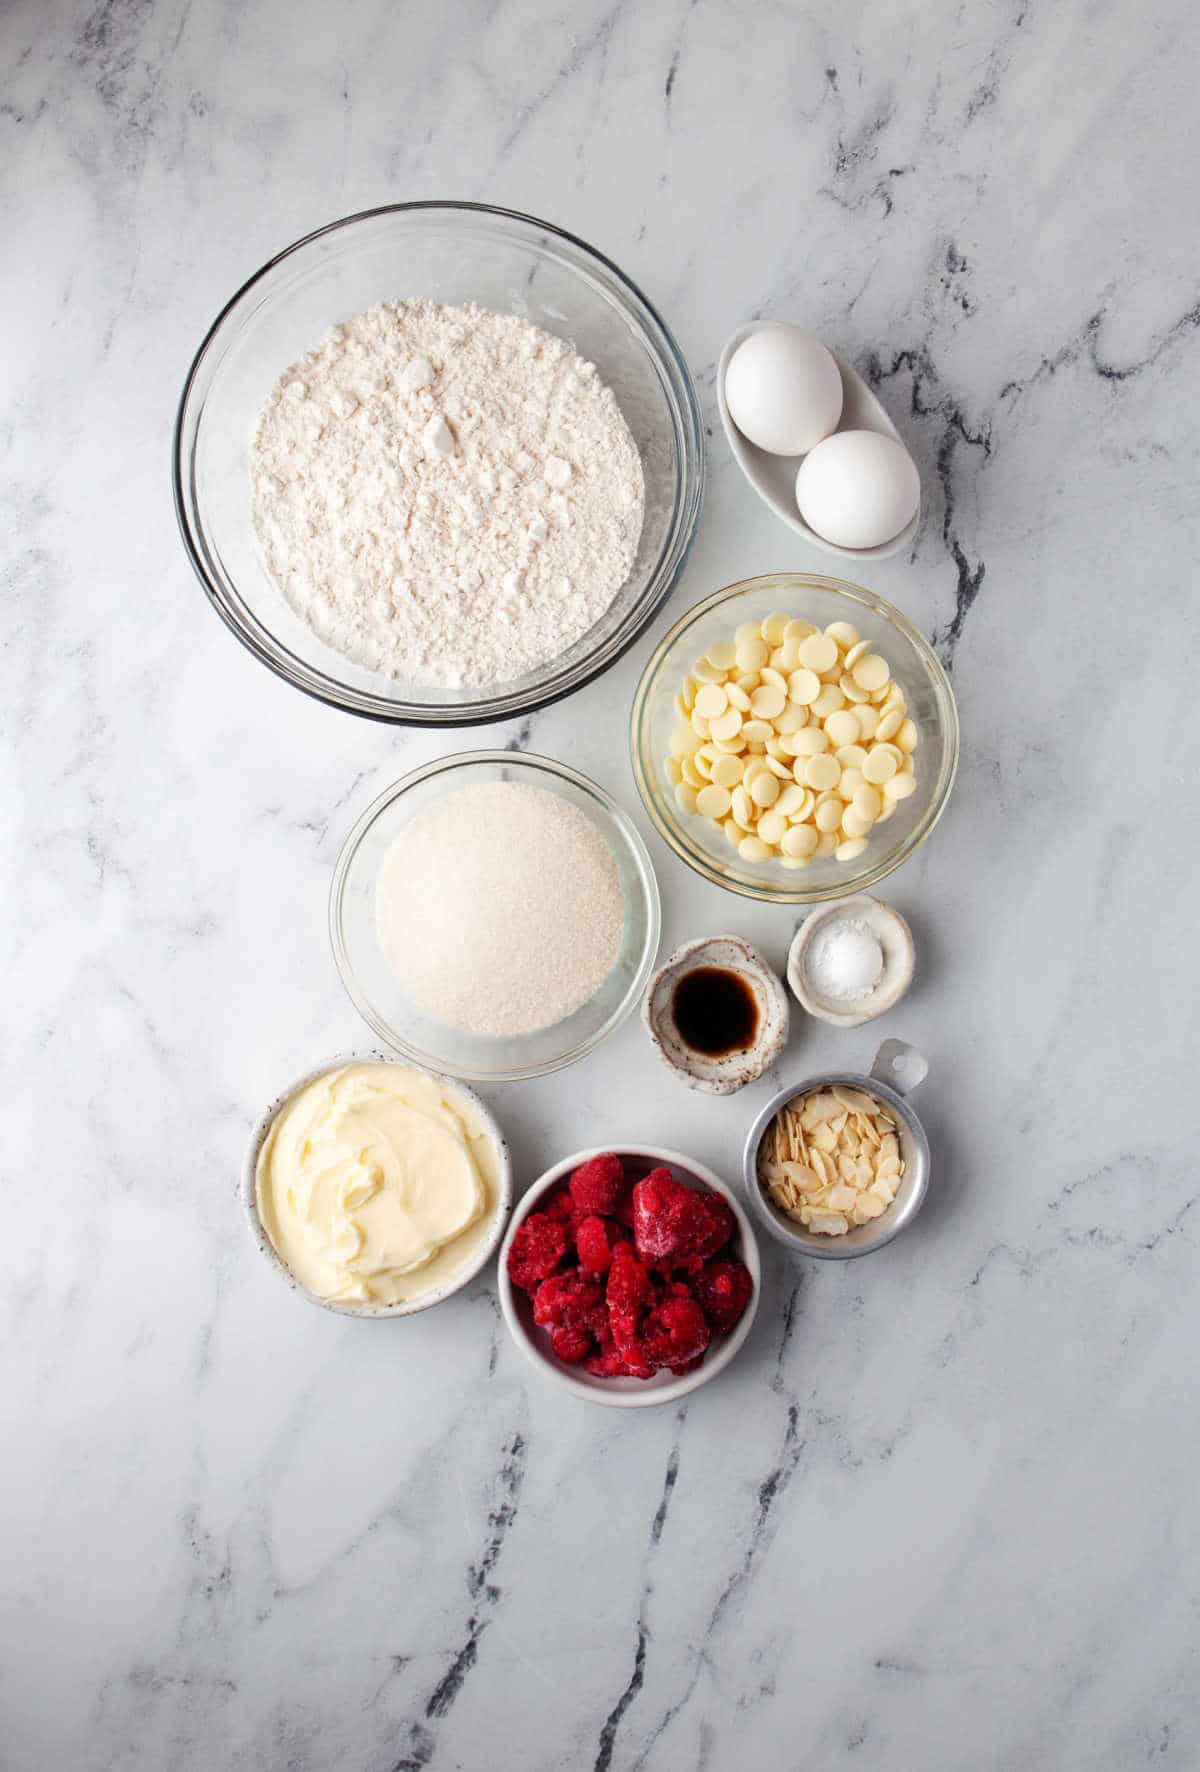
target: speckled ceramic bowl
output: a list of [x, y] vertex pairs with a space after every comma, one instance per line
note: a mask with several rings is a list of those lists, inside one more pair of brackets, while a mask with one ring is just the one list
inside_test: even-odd
[[[710, 1170], [691, 1159], [669, 1150], [638, 1145], [600, 1147], [577, 1152], [559, 1161], [535, 1181], [519, 1201], [500, 1250], [498, 1268], [498, 1292], [502, 1314], [517, 1347], [541, 1375], [561, 1389], [590, 1402], [617, 1408], [638, 1408], [674, 1402], [712, 1380], [731, 1363], [747, 1339], [756, 1314], [761, 1287], [761, 1269], [756, 1237], [748, 1216], [731, 1188]], [[546, 1195], [566, 1179], [577, 1167], [603, 1150], [610, 1150], [645, 1174], [658, 1165], [669, 1167], [680, 1181], [722, 1195], [734, 1214], [736, 1229], [731, 1248], [750, 1272], [755, 1290], [743, 1316], [730, 1334], [714, 1336], [701, 1366], [681, 1378], [664, 1371], [649, 1379], [598, 1377], [560, 1362], [552, 1353], [548, 1336], [533, 1323], [532, 1304], [526, 1294], [513, 1286], [507, 1271], [508, 1250], [521, 1223]]]
[[[760, 952], [739, 936], [724, 936], [694, 940], [679, 947], [652, 979], [643, 1002], [643, 1022], [659, 1057], [679, 1079], [692, 1088], [715, 1094], [733, 1093], [758, 1077], [776, 1060], [786, 1043], [790, 1022], [788, 998], [779, 979]], [[737, 973], [752, 988], [758, 1010], [758, 1025], [753, 1045], [716, 1057], [699, 1052], [685, 1043], [676, 1024], [673, 1005], [675, 992], [684, 975], [706, 966]]]
[[280, 1110], [311, 1083], [330, 1072], [355, 1063], [386, 1063], [414, 1072], [423, 1069], [379, 1050], [366, 1050], [337, 1055], [305, 1072], [274, 1098], [256, 1124], [243, 1162], [239, 1191], [251, 1234], [260, 1253], [291, 1289], [312, 1304], [338, 1314], [376, 1320], [411, 1316], [440, 1304], [467, 1285], [492, 1259], [511, 1211], [513, 1198], [513, 1171], [508, 1145], [493, 1114], [475, 1092], [459, 1081], [428, 1071], [423, 1073], [466, 1100], [478, 1116], [496, 1147], [499, 1184], [487, 1232], [469, 1258], [446, 1281], [413, 1299], [393, 1305], [372, 1305], [331, 1301], [312, 1292], [299, 1281], [275, 1249], [263, 1225], [257, 1206], [256, 1174], [259, 1152]]

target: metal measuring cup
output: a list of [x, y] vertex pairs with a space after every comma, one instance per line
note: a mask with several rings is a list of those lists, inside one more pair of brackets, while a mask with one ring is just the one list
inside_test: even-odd
[[[929, 1183], [930, 1155], [927, 1136], [907, 1097], [927, 1077], [929, 1066], [923, 1055], [908, 1042], [892, 1038], [881, 1043], [869, 1074], [836, 1071], [808, 1077], [778, 1093], [760, 1112], [750, 1130], [744, 1153], [744, 1180], [749, 1203], [766, 1230], [795, 1252], [831, 1260], [852, 1259], [883, 1247], [910, 1224], [923, 1204]], [[875, 1096], [893, 1112], [897, 1122], [897, 1135], [905, 1170], [893, 1203], [882, 1215], [837, 1237], [813, 1232], [785, 1214], [766, 1194], [758, 1178], [758, 1153], [763, 1137], [777, 1113], [794, 1098], [835, 1085], [857, 1088]]]

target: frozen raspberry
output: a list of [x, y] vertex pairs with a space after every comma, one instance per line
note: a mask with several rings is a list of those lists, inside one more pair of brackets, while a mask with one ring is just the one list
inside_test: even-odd
[[710, 1330], [701, 1307], [683, 1285], [672, 1289], [672, 1295], [648, 1313], [638, 1344], [642, 1356], [651, 1366], [677, 1368], [690, 1365], [702, 1357], [709, 1343]]
[[607, 1322], [603, 1287], [597, 1282], [586, 1279], [577, 1271], [550, 1276], [539, 1286], [534, 1298], [534, 1321], [541, 1327], [552, 1329], [568, 1329], [584, 1331], [595, 1336]]
[[676, 1377], [684, 1377], [701, 1366], [704, 1360], [704, 1355], [702, 1354], [682, 1365], [669, 1367], [671, 1374]]
[[695, 1253], [700, 1259], [707, 1260], [725, 1248], [735, 1233], [735, 1222], [732, 1210], [727, 1201], [717, 1194], [710, 1194], [703, 1197], [709, 1223], [709, 1233]]
[[636, 1325], [639, 1313], [649, 1298], [650, 1284], [646, 1268], [638, 1260], [631, 1245], [622, 1241], [613, 1249], [606, 1290], [606, 1300], [610, 1314], [631, 1317]]
[[628, 1187], [621, 1160], [613, 1153], [604, 1153], [588, 1160], [573, 1173], [570, 1179], [570, 1192], [577, 1213], [609, 1215], [614, 1213], [628, 1192]]
[[567, 1232], [562, 1224], [542, 1213], [533, 1213], [518, 1227], [509, 1250], [507, 1260], [508, 1273], [513, 1284], [532, 1294], [540, 1283], [555, 1272], [567, 1249]]
[[613, 1248], [606, 1292], [606, 1300], [613, 1341], [628, 1373], [644, 1378], [651, 1376], [653, 1369], [641, 1351], [639, 1340], [641, 1317], [651, 1297], [651, 1280], [644, 1266], [638, 1261], [631, 1245], [622, 1241]]
[[599, 1352], [593, 1354], [584, 1361], [586, 1370], [593, 1375], [607, 1378], [612, 1377], [635, 1375], [628, 1366], [614, 1343], [610, 1342], [607, 1346], [602, 1345]]
[[565, 1182], [545, 1197], [540, 1210], [551, 1218], [565, 1221], [570, 1219], [574, 1209], [569, 1188]]
[[643, 1379], [651, 1378], [655, 1369], [647, 1357], [631, 1318], [615, 1315], [611, 1319], [614, 1332], [614, 1347], [621, 1359], [626, 1374]]
[[730, 1332], [741, 1318], [753, 1295], [753, 1281], [747, 1268], [739, 1260], [726, 1258], [710, 1261], [691, 1281], [692, 1291], [712, 1328], [722, 1332]]
[[633, 1190], [635, 1245], [641, 1261], [667, 1267], [681, 1266], [713, 1256], [728, 1242], [735, 1225], [729, 1204], [716, 1193], [702, 1193], [680, 1184], [667, 1168], [652, 1170]]
[[577, 1220], [574, 1225], [575, 1244], [581, 1268], [593, 1273], [607, 1272], [611, 1262], [611, 1244], [616, 1241], [615, 1232], [611, 1239], [607, 1222], [598, 1215], [590, 1215]]
[[551, 1334], [551, 1345], [556, 1356], [565, 1363], [573, 1365], [582, 1363], [592, 1354], [595, 1344], [593, 1337], [586, 1330], [566, 1327], [560, 1327], [553, 1330]]

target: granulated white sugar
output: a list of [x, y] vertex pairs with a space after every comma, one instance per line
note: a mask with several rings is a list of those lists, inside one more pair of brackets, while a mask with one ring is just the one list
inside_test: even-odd
[[383, 951], [405, 993], [426, 1013], [469, 1034], [512, 1037], [529, 1034], [565, 1019], [595, 994], [619, 956], [624, 922], [624, 897], [615, 856], [602, 833], [579, 807], [545, 788], [496, 780], [461, 788], [416, 815], [391, 844], [381, 866], [376, 903], [377, 930]]
[[638, 449], [613, 394], [594, 367], [561, 340], [516, 315], [415, 300], [377, 306], [338, 325], [279, 377], [250, 444], [254, 522], [268, 571], [298, 615], [326, 644], [362, 666], [417, 685], [455, 688], [516, 681], [567, 650], [600, 620], [631, 573], [644, 520], [644, 481]]

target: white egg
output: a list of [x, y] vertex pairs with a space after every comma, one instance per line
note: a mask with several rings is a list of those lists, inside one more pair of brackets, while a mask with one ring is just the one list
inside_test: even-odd
[[820, 442], [802, 462], [796, 478], [796, 497], [801, 516], [817, 534], [835, 545], [847, 548], [877, 547], [895, 538], [913, 518], [919, 506], [920, 485], [917, 467], [905, 449], [891, 437], [872, 431], [854, 430], [836, 433]]
[[831, 352], [815, 337], [791, 325], [775, 322], [764, 324], [741, 343], [731, 357], [725, 374], [724, 391], [726, 405], [735, 425], [750, 442], [771, 454], [804, 455], [835, 429], [841, 413], [843, 397], [841, 374]]

